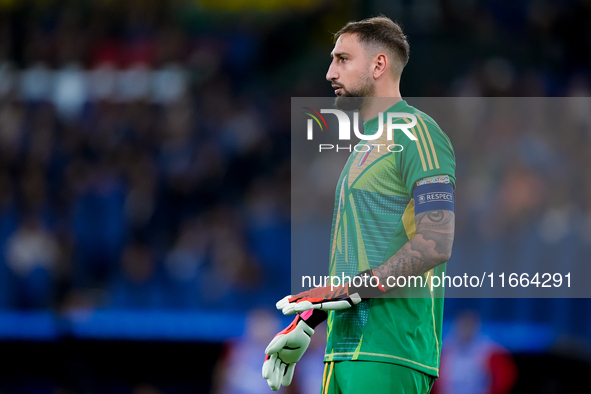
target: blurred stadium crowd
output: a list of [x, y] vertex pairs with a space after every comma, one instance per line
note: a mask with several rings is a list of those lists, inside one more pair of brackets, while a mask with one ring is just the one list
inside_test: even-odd
[[[551, 4], [543, 1], [494, 2], [482, 1], [379, 1], [233, 2], [136, 0], [127, 2], [42, 0], [0, 2], [0, 186], [0, 307], [7, 309], [132, 308], [191, 308], [241, 310], [273, 304], [289, 285], [290, 181], [289, 96], [331, 96], [325, 77], [332, 36], [346, 21], [383, 13], [403, 23], [413, 53], [402, 83], [403, 96], [590, 96], [591, 5], [583, 0]], [[489, 128], [465, 132], [446, 130], [454, 143], [458, 160], [458, 203], [467, 207], [465, 216], [458, 215], [457, 258], [494, 258], [535, 259], [543, 248], [554, 250], [556, 258], [585, 259], [591, 248], [590, 123], [583, 117], [570, 128], [543, 133], [524, 133], [500, 121]], [[575, 324], [575, 303], [569, 303], [570, 327], [591, 336], [591, 321]], [[511, 318], [506, 309], [491, 307], [489, 318]], [[534, 320], [543, 313], [529, 312]]]
[[3, 11], [0, 38], [0, 182], [3, 189], [0, 218], [1, 266], [0, 307], [22, 309], [93, 307], [142, 308], [207, 308], [243, 310], [279, 296], [289, 279], [289, 196], [289, 130], [277, 109], [279, 102], [251, 96], [250, 91], [236, 92], [230, 79], [241, 76], [244, 46], [238, 32], [231, 37], [183, 29], [175, 15], [159, 13], [166, 2], [132, 2], [126, 5], [78, 1], [68, 2], [38, 2], [32, 7], [17, 6]]

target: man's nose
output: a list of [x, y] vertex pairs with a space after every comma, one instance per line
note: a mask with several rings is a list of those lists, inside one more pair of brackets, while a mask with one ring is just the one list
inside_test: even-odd
[[332, 64], [330, 65], [326, 75], [326, 79], [329, 81], [337, 80], [338, 78], [338, 73], [336, 72], [336, 68], [334, 67], [334, 63], [330, 63]]

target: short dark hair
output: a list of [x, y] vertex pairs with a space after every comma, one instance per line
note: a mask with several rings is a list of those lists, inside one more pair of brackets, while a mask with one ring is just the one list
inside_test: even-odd
[[338, 38], [344, 34], [357, 34], [360, 43], [375, 46], [385, 47], [390, 51], [392, 55], [396, 55], [397, 58], [393, 65], [395, 73], [400, 76], [409, 59], [410, 48], [407, 39], [399, 25], [387, 17], [382, 16], [364, 19], [360, 21], [351, 21], [336, 33], [334, 37], [335, 43]]

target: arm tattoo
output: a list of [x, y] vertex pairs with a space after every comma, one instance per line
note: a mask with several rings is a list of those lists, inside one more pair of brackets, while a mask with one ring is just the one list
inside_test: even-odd
[[438, 265], [448, 260], [450, 256], [454, 237], [455, 219], [454, 212], [447, 210], [434, 210], [421, 213], [415, 216], [416, 230], [416, 235], [397, 252], [384, 263], [373, 270], [379, 278], [384, 279], [390, 276], [396, 277], [401, 276], [421, 275]]

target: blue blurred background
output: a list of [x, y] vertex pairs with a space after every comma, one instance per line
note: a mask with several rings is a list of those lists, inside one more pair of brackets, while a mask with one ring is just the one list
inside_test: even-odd
[[[262, 351], [268, 341], [287, 321], [270, 309], [290, 285], [290, 96], [332, 96], [330, 85], [324, 80], [334, 33], [347, 22], [382, 13], [401, 23], [411, 42], [411, 60], [402, 77], [402, 96], [589, 96], [591, 92], [591, 5], [588, 1], [378, 0], [281, 1], [277, 0], [137, 0], [133, 1], [83, 0], [1, 0], [0, 5], [0, 307], [0, 348], [9, 364], [0, 370], [0, 391], [8, 393], [270, 393], [260, 375]], [[458, 220], [453, 259], [528, 259], [533, 263], [542, 256], [589, 261], [591, 250], [591, 123], [534, 137], [499, 125], [462, 135], [446, 130], [454, 143], [458, 166]], [[588, 299], [504, 300], [446, 300], [446, 332], [457, 351], [476, 337], [509, 351], [515, 367], [505, 367], [507, 384], [489, 392], [568, 393], [590, 369], [591, 305]], [[288, 392], [313, 393], [322, 373], [322, 343], [316, 344]], [[495, 379], [498, 369], [485, 367], [472, 373], [483, 387]], [[468, 327], [472, 335], [457, 335], [456, 327]], [[471, 354], [482, 358], [487, 351], [476, 346]], [[579, 100], [583, 114], [591, 108], [591, 102]]]

